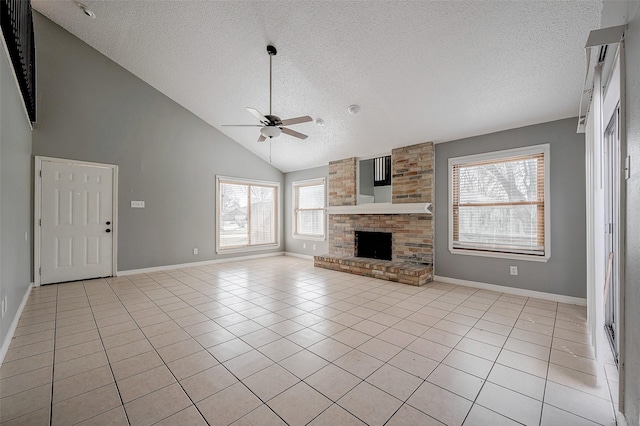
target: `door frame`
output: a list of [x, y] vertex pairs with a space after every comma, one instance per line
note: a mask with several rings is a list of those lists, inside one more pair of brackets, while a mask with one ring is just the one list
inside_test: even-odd
[[[590, 106], [589, 125], [590, 130], [586, 135], [587, 205], [587, 272], [588, 310], [589, 326], [599, 368], [603, 367], [603, 351], [610, 350], [609, 343], [604, 335], [605, 313], [603, 301], [603, 293], [605, 276], [604, 235], [603, 225], [604, 197], [603, 188], [604, 158], [603, 144], [604, 132], [615, 109], [619, 107], [619, 151], [618, 226], [619, 237], [617, 247], [618, 285], [618, 333], [616, 341], [618, 348], [618, 367], [619, 375], [618, 394], [619, 412], [624, 412], [625, 396], [624, 390], [626, 373], [625, 362], [625, 256], [626, 214], [627, 168], [626, 101], [625, 43], [623, 39], [612, 46], [616, 49], [612, 63], [606, 64], [601, 62], [594, 67], [593, 95]], [[604, 65], [608, 65], [608, 75], [602, 76]], [[598, 339], [601, 335], [603, 344], [599, 344]]]
[[40, 266], [41, 268], [41, 229], [40, 222], [42, 205], [41, 207], [42, 185], [41, 173], [43, 161], [49, 162], [82, 166], [92, 166], [112, 168], [112, 259], [111, 272], [112, 276], [117, 276], [117, 256], [118, 214], [118, 166], [110, 164], [58, 158], [42, 156], [35, 156], [34, 179], [34, 220], [33, 225], [34, 229], [33, 236], [34, 247], [33, 257], [34, 261], [33, 268], [34, 286], [38, 288], [41, 284]]
[[[603, 111], [602, 146], [603, 200], [605, 211], [605, 232], [604, 243], [606, 260], [609, 256], [609, 245], [614, 254], [610, 279], [609, 294], [608, 300], [604, 302], [603, 312], [605, 335], [611, 347], [616, 363], [619, 363], [620, 344], [620, 306], [624, 301], [624, 295], [620, 293], [620, 286], [623, 279], [622, 271], [623, 258], [623, 236], [621, 231], [625, 226], [621, 223], [622, 211], [622, 194], [624, 186], [623, 161], [620, 155], [622, 151], [620, 144], [620, 107], [618, 103], [611, 111], [607, 110]], [[613, 305], [613, 319], [614, 323], [613, 334], [606, 328], [610, 326], [609, 309]], [[610, 128], [613, 124], [616, 135], [613, 142], [609, 139]], [[605, 282], [609, 277], [605, 275]], [[601, 258], [602, 263], [607, 261]]]

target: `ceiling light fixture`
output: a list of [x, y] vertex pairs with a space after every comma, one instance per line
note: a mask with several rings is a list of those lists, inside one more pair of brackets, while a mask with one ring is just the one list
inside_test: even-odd
[[353, 115], [355, 115], [359, 113], [360, 112], [360, 108], [359, 106], [354, 104], [355, 105], [350, 105], [348, 108], [348, 112]]
[[319, 126], [324, 126], [325, 123], [323, 119], [319, 118], [318, 117], [315, 121], [315, 123]]
[[76, 2], [76, 4], [82, 11], [86, 16], [91, 18], [95, 20], [96, 16], [94, 12], [88, 8], [85, 4], [78, 2]]
[[279, 136], [282, 132], [280, 128], [274, 125], [269, 125], [265, 126], [260, 129], [260, 133], [265, 137], [271, 138]]

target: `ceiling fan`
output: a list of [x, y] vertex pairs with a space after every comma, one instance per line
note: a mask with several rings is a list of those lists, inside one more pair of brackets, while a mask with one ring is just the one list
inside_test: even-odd
[[272, 114], [272, 57], [277, 54], [276, 48], [271, 45], [267, 45], [267, 51], [269, 55], [270, 63], [269, 98], [269, 115], [264, 115], [254, 108], [248, 107], [246, 109], [259, 120], [261, 124], [251, 125], [222, 125], [226, 127], [260, 127], [260, 136], [257, 141], [262, 142], [269, 138], [277, 137], [282, 133], [301, 139], [305, 139], [309, 136], [284, 127], [312, 121], [313, 119], [309, 116], [304, 116], [282, 120], [277, 116]]

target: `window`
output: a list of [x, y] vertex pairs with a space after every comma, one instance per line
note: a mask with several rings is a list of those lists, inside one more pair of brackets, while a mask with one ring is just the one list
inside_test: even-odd
[[549, 144], [538, 146], [449, 159], [450, 198], [449, 209], [449, 249], [454, 253], [547, 261], [549, 257], [548, 173], [549, 163]]
[[373, 158], [374, 164], [374, 186], [384, 186], [391, 185], [391, 156], [387, 156], [383, 157]]
[[293, 183], [294, 209], [294, 215], [293, 236], [297, 238], [325, 240], [325, 178], [317, 179]]
[[253, 181], [217, 176], [217, 211], [217, 235], [216, 248], [218, 253], [274, 247], [279, 246], [279, 239], [278, 228], [279, 183]]

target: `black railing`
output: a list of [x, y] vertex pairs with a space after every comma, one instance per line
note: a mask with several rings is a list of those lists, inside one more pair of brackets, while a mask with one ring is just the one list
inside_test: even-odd
[[18, 82], [31, 123], [36, 121], [36, 86], [35, 63], [35, 46], [31, 0], [0, 0], [0, 26]]

